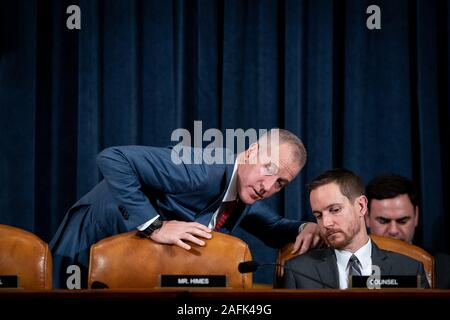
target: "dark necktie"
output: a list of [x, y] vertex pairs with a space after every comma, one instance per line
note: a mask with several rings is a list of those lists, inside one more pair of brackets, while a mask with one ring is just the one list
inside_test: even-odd
[[361, 270], [359, 265], [359, 261], [357, 257], [354, 254], [350, 257], [349, 262], [349, 276], [360, 276], [362, 275]]
[[225, 223], [232, 214], [233, 212], [236, 208], [239, 200], [235, 199], [237, 200], [222, 202], [222, 203], [219, 209], [219, 211], [217, 215], [216, 222], [214, 229], [214, 231], [218, 231]]

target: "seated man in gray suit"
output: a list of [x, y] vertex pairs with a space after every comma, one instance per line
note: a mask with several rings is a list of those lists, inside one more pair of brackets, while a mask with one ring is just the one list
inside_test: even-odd
[[372, 274], [372, 265], [378, 266], [382, 275], [421, 275], [421, 287], [429, 287], [422, 263], [403, 255], [379, 249], [368, 237], [365, 224], [365, 216], [367, 212], [367, 199], [364, 193], [364, 186], [360, 178], [352, 172], [344, 169], [334, 169], [326, 172], [317, 177], [308, 187], [311, 207], [316, 218], [321, 233], [331, 247], [315, 250], [295, 257], [287, 261], [283, 281], [283, 288], [334, 288], [347, 289], [349, 275], [362, 275], [368, 276]]

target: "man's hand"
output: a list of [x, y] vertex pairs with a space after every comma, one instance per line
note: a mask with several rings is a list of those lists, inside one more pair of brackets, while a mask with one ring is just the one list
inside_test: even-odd
[[320, 235], [319, 231], [319, 227], [316, 223], [308, 222], [304, 227], [302, 231], [297, 235], [291, 254], [296, 254], [294, 253], [302, 254], [306, 252], [310, 249], [318, 247], [323, 241]]
[[165, 244], [173, 244], [187, 250], [191, 250], [191, 246], [183, 241], [189, 241], [196, 244], [200, 246], [204, 246], [205, 242], [197, 238], [198, 237], [209, 239], [213, 236], [210, 234], [211, 230], [205, 226], [196, 222], [189, 222], [177, 221], [174, 220], [170, 221], [164, 221], [162, 227], [151, 234], [150, 238], [154, 241], [158, 243]]

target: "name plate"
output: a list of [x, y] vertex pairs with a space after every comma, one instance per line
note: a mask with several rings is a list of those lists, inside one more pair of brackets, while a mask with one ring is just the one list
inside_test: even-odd
[[393, 275], [389, 276], [351, 276], [349, 280], [349, 288], [360, 288], [375, 289], [398, 288], [420, 288], [420, 276], [398, 276]]
[[226, 287], [226, 275], [160, 275], [160, 286], [163, 287]]
[[19, 283], [17, 275], [0, 275], [0, 288], [18, 288]]

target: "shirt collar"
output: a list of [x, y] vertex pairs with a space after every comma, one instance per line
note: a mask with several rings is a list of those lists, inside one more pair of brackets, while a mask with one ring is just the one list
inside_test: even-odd
[[232, 201], [237, 199], [237, 174], [238, 162], [236, 157], [236, 159], [230, 181], [224, 197], [222, 201], [224, 202], [227, 201]]
[[354, 253], [346, 250], [342, 250], [334, 249], [337, 261], [338, 266], [342, 267], [344, 270], [347, 268], [350, 257], [354, 254], [358, 259], [363, 269], [367, 269], [367, 268], [371, 267], [371, 260], [372, 246], [370, 237], [368, 237], [367, 243], [360, 248]]

